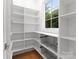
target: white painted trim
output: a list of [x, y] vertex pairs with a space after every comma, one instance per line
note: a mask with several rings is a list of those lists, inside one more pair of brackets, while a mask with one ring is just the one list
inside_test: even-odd
[[68, 36], [70, 37], [63, 36], [59, 37], [65, 39], [69, 40], [76, 41], [76, 39], [77, 38], [73, 37]]
[[38, 33], [48, 35], [54, 37], [58, 37], [58, 34], [48, 33], [40, 31], [42, 32], [38, 31], [36, 31], [36, 33]]

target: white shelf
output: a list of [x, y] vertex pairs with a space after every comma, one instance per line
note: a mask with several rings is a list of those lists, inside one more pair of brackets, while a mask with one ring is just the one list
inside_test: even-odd
[[38, 42], [39, 43], [40, 43], [39, 40], [39, 38], [26, 38], [28, 39], [24, 39], [20, 40], [22, 39], [18, 40], [12, 40], [12, 44], [14, 42], [22, 41], [29, 40], [34, 40]]
[[27, 23], [16, 21], [12, 21], [12, 23], [21, 24], [33, 25], [39, 25], [39, 23]]
[[16, 34], [25, 33], [23, 32], [11, 32], [11, 36], [12, 34]]
[[19, 16], [24, 16], [24, 13], [16, 12], [12, 12], [12, 14], [21, 15]]
[[60, 18], [60, 38], [63, 37], [61, 38], [65, 38], [73, 40], [76, 38], [74, 38], [76, 34], [76, 14], [74, 13], [72, 14], [67, 16], [61, 17]]
[[11, 32], [11, 35], [16, 33], [20, 34], [18, 33], [25, 33], [23, 32]]
[[37, 15], [39, 11], [34, 9], [28, 8], [24, 8], [24, 14], [26, 14]]
[[14, 52], [15, 52], [27, 49], [34, 48], [32, 46], [30, 47], [25, 48], [14, 50], [11, 51]]
[[14, 21], [12, 21], [12, 23], [23, 24], [24, 24], [24, 22]]
[[32, 18], [38, 18], [37, 14], [36, 16], [34, 15], [26, 14], [22, 14], [17, 12], [13, 12], [13, 14], [15, 14], [20, 15], [25, 17], [26, 16]]
[[24, 32], [24, 25], [22, 24], [12, 23], [11, 26], [11, 32]]
[[[38, 39], [37, 41], [36, 38], [27, 38], [29, 39], [20, 40], [16, 40], [12, 41], [12, 45], [14, 42], [24, 41], [25, 42], [27, 40], [34, 40], [38, 42], [39, 43]], [[20, 51], [26, 49], [34, 48], [34, 46], [27, 46], [29, 47], [25, 47], [21, 49], [12, 50], [12, 52], [15, 52]]]
[[24, 41], [24, 39], [19, 39], [21, 40], [12, 40], [12, 44], [13, 42]]
[[25, 23], [23, 24], [34, 25], [40, 25], [37, 23]]
[[51, 33], [42, 32], [36, 31], [36, 33], [44, 34], [47, 35], [55, 37], [58, 37], [60, 35]]
[[69, 15], [76, 14], [76, 12], [69, 12], [71, 13], [67, 13], [63, 15], [58, 16], [60, 17], [69, 16]]
[[52, 48], [49, 48], [45, 45], [41, 43], [41, 45], [47, 49], [51, 52], [58, 56], [58, 54], [54, 51], [50, 49]]
[[31, 8], [24, 8], [24, 12], [26, 13], [29, 12], [34, 13], [38, 13], [39, 11], [40, 10], [36, 10]]
[[11, 51], [13, 52], [15, 52], [20, 51], [25, 49], [23, 48], [21, 49], [13, 50]]
[[76, 39], [77, 38], [73, 37], [61, 36], [60, 38], [71, 40], [76, 41]]
[[63, 55], [63, 54], [59, 56], [64, 59], [66, 58], [69, 59], [75, 59], [76, 57], [75, 56], [70, 54], [69, 56], [69, 54], [65, 55]]
[[24, 15], [20, 14], [21, 13], [18, 14], [14, 13], [16, 14], [12, 14], [12, 18], [11, 22], [14, 23], [24, 23]]
[[[63, 56], [63, 59], [66, 59], [64, 58], [69, 59], [72, 59], [71, 56], [71, 55], [75, 56], [76, 52], [75, 53], [76, 49], [76, 42], [71, 40], [68, 40], [60, 38], [60, 43], [59, 47], [60, 45], [59, 54], [62, 58]], [[72, 58], [74, 59], [76, 58]], [[69, 58], [66, 58], [67, 57]]]
[[24, 12], [24, 7], [19, 6], [15, 5], [13, 5], [12, 8], [12, 12], [18, 12], [23, 14]]
[[30, 14], [26, 15], [28, 14], [23, 15], [29, 17], [34, 18], [38, 18], [38, 16], [36, 15], [28, 15]]
[[39, 41], [38, 42], [39, 38], [28, 38], [23, 40], [36, 40], [38, 43]]
[[12, 23], [21, 24], [33, 25], [40, 25], [37, 23], [27, 23], [15, 21], [12, 21]]
[[25, 15], [18, 12], [13, 12], [13, 14], [21, 15], [23, 16]]

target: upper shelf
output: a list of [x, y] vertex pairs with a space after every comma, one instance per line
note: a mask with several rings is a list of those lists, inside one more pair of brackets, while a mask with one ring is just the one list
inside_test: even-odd
[[39, 25], [39, 23], [29, 23], [18, 21], [16, 21], [12, 20], [12, 23], [19, 24], [30, 25]]
[[74, 14], [76, 14], [76, 12], [69, 12], [71, 13], [67, 13], [59, 16], [60, 17], [68, 16]]
[[14, 5], [13, 4], [12, 13], [14, 14], [21, 15], [27, 17], [25, 16], [33, 18], [37, 18], [39, 16], [37, 16], [39, 11], [37, 10], [32, 9], [30, 8], [26, 8]]
[[26, 12], [29, 13], [36, 14], [40, 11], [34, 9], [22, 7], [21, 6], [13, 5], [13, 7], [12, 11], [15, 12], [26, 13]]
[[21, 15], [25, 17], [37, 18], [39, 17], [36, 15], [24, 14], [22, 14], [18, 12], [13, 12], [13, 14]]
[[38, 33], [43, 34], [55, 37], [56, 37], [60, 36], [57, 34], [49, 33], [37, 31], [35, 32]]
[[76, 37], [72, 37], [64, 36], [59, 37], [61, 38], [69, 40], [76, 41]]
[[15, 12], [19, 13], [24, 14], [24, 7], [19, 6], [15, 5], [13, 5], [12, 10], [12, 12], [17, 13]]
[[37, 15], [39, 11], [34, 9], [28, 8], [24, 8], [24, 12], [25, 14], [30, 13], [36, 15]]

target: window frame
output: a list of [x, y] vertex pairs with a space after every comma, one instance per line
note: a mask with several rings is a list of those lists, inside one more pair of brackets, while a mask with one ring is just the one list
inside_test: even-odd
[[[59, 4], [58, 6], [58, 10], [57, 8], [58, 12], [58, 16], [54, 17], [52, 17], [52, 6], [51, 8], [50, 6], [50, 11], [51, 17], [48, 19], [46, 19], [46, 14], [45, 15], [45, 28], [48, 29], [55, 29], [53, 28], [58, 29], [59, 28]], [[58, 18], [58, 24], [57, 25], [58, 27], [52, 27], [53, 23], [52, 24], [52, 19], [56, 19], [54, 18]], [[47, 22], [50, 18], [51, 23], [50, 21], [50, 27], [46, 27], [46, 20]], [[48, 3], [51, 1], [45, 1], [45, 7], [46, 9], [46, 5], [50, 5], [53, 6], [52, 5]], [[45, 8], [45, 13], [47, 12]], [[53, 7], [53, 9], [54, 9], [54, 8]], [[56, 9], [55, 8], [55, 10], [56, 10]]]

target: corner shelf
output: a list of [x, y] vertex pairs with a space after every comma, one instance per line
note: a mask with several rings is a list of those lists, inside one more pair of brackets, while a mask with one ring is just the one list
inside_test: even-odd
[[[14, 45], [12, 44], [16, 42], [22, 42], [20, 41], [25, 42], [27, 40], [27, 41], [30, 40], [34, 40], [39, 43], [39, 41], [35, 39], [38, 39], [36, 38], [26, 38], [28, 39], [19, 40], [12, 40], [12, 43], [10, 44]], [[12, 50], [12, 52], [22, 51], [20, 50], [28, 49], [33, 47], [34, 48], [32, 45], [30, 48], [30, 46], [26, 48], [25, 49], [25, 45], [24, 48], [16, 49], [17, 50]], [[24, 42], [24, 44], [25, 44], [25, 43]]]
[[76, 38], [74, 37], [62, 36], [60, 38], [66, 39], [74, 41], [76, 41]]
[[26, 48], [19, 49], [15, 50], [12, 50], [12, 52], [22, 51], [23, 50], [32, 48], [34, 47], [28, 47]]
[[28, 17], [33, 18], [38, 18], [38, 16], [37, 15], [33, 15], [27, 14], [29, 15], [25, 14], [22, 14], [17, 12], [13, 12], [13, 14], [15, 14]]
[[15, 21], [12, 21], [12, 23], [21, 24], [33, 25], [40, 25], [37, 23], [27, 23]]
[[24, 41], [24, 39], [19, 39], [21, 40], [12, 40], [12, 43], [22, 41]]
[[12, 23], [21, 24], [33, 25], [39, 25], [39, 23], [26, 23], [18, 21], [11, 21]]
[[37, 23], [25, 23], [23, 24], [32, 25], [40, 25]]
[[57, 34], [49, 33], [37, 31], [35, 31], [36, 33], [48, 35], [54, 37], [58, 37], [60, 35]]
[[60, 38], [60, 42], [59, 40], [60, 43], [59, 54], [63, 59], [65, 59], [63, 58], [69, 59], [72, 58], [70, 59], [75, 59], [76, 51], [75, 53], [76, 49], [76, 40], [72, 40], [63, 38]]
[[[39, 42], [39, 40], [40, 39], [36, 38], [26, 38], [28, 39], [24, 39], [20, 40], [22, 39], [18, 40], [12, 40], [12, 42], [24, 41], [27, 40], [34, 40], [38, 42]], [[36, 39], [37, 39], [38, 39], [37, 41]]]
[[45, 47], [41, 45], [40, 49], [41, 47], [41, 52], [46, 58], [47, 59], [57, 59], [58, 56], [50, 51]]
[[63, 59], [66, 58], [71, 59], [69, 58], [74, 59], [77, 58], [73, 55], [67, 55], [69, 54], [65, 55], [62, 54], [62, 55], [59, 56]]
[[14, 12], [11, 14], [14, 14], [24, 16], [24, 14], [18, 12]]
[[71, 13], [67, 13], [63, 15], [59, 16], [60, 17], [68, 16], [74, 14], [76, 14], [76, 12], [69, 12]]
[[29, 15], [25, 14], [24, 16], [31, 17], [32, 18], [36, 18], [37, 20], [38, 16], [36, 15], [31, 15], [27, 14]]
[[51, 52], [58, 56], [58, 54], [50, 48], [45, 45], [41, 43], [41, 45], [47, 49]]
[[14, 21], [13, 20], [10, 22], [14, 23], [19, 24], [24, 24], [24, 22]]
[[25, 33], [23, 32], [11, 32], [11, 36], [12, 34], [16, 34]]

